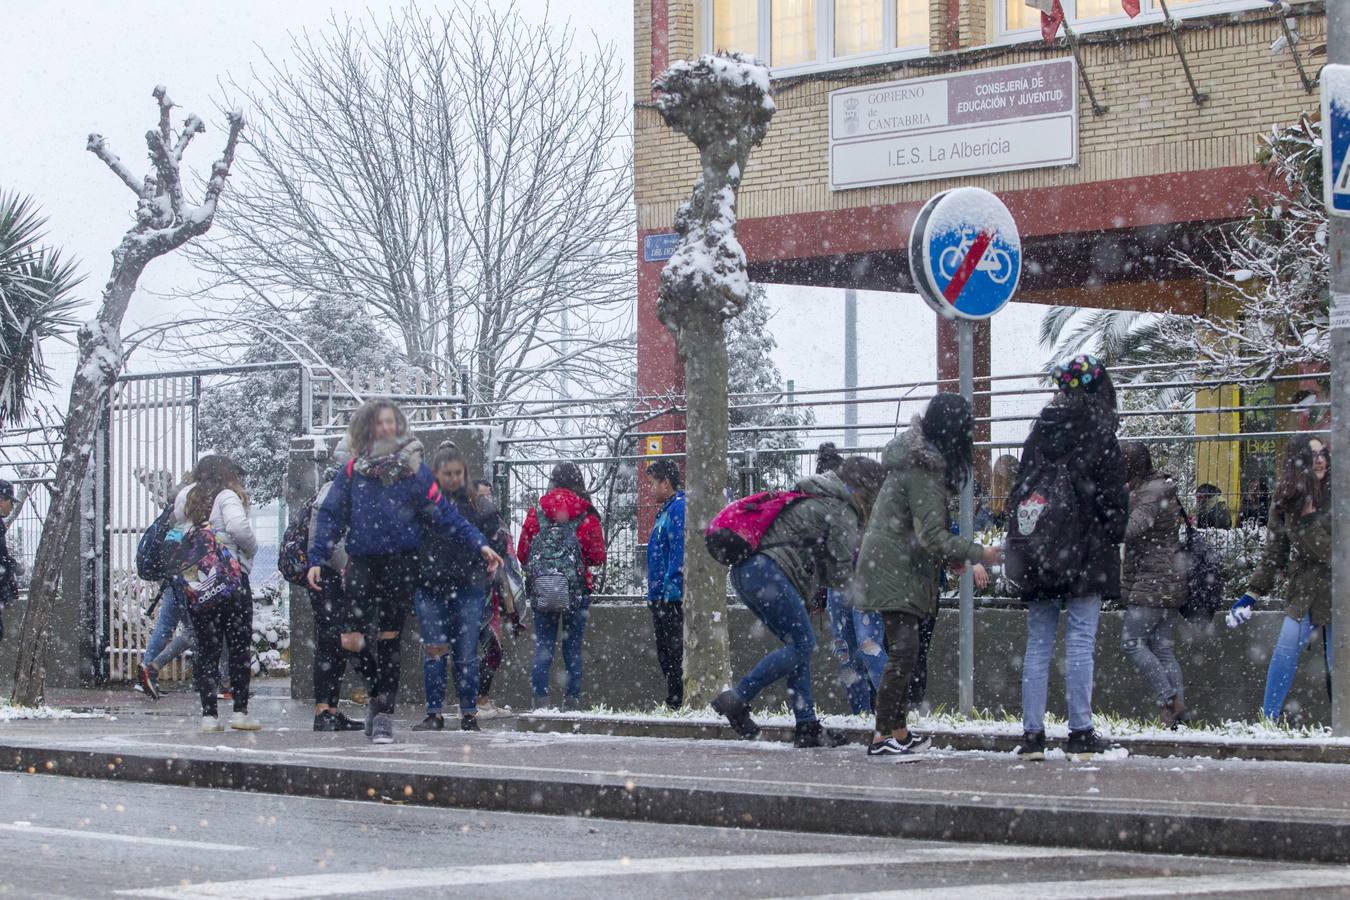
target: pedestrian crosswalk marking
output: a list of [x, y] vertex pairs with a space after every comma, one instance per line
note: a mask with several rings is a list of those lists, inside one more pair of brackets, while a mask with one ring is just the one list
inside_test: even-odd
[[40, 826], [17, 822], [12, 824], [0, 824], [0, 831], [60, 838], [69, 838], [140, 844], [152, 846], [185, 848], [206, 851], [247, 851], [255, 848], [245, 846], [181, 839], [161, 838], [147, 835], [125, 834], [95, 831], [86, 829], [74, 829]]
[[893, 866], [911, 864], [1064, 858], [1086, 855], [1087, 851], [991, 845], [947, 847], [917, 847], [896, 852], [770, 854], [576, 860], [458, 866], [397, 870], [340, 872], [119, 890], [121, 896], [199, 900], [228, 897], [234, 900], [291, 900], [431, 888], [444, 890], [448, 884], [460, 889], [466, 886], [565, 879], [688, 874], [734, 871]]

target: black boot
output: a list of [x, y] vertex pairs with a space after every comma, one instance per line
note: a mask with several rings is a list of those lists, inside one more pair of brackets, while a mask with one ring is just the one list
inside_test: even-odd
[[466, 714], [461, 717], [461, 731], [472, 732], [480, 732], [481, 728], [479, 726], [476, 714]]
[[750, 717], [750, 707], [733, 690], [727, 690], [714, 699], [711, 705], [716, 712], [726, 717], [733, 728], [742, 739], [752, 740], [758, 737], [761, 728]]
[[849, 739], [844, 733], [834, 729], [824, 729], [818, 720], [812, 720], [804, 722], [798, 722], [795, 727], [794, 746], [798, 748], [840, 747], [849, 743]]

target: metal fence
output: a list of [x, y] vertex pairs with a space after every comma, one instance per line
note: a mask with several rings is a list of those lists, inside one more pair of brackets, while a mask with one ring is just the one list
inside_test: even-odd
[[[1114, 369], [1120, 402], [1121, 441], [1147, 444], [1159, 469], [1173, 476], [1187, 511], [1202, 518], [1207, 539], [1221, 551], [1231, 588], [1240, 592], [1263, 547], [1265, 518], [1285, 443], [1296, 433], [1326, 434], [1328, 374], [1322, 371], [1235, 380], [1174, 377], [1174, 366], [1137, 366]], [[860, 454], [879, 459], [888, 440], [906, 427], [937, 391], [957, 389], [954, 381], [929, 381], [772, 394], [732, 395], [731, 410], [752, 423], [733, 427], [727, 491], [728, 499], [766, 488], [787, 487], [814, 471], [819, 442], [833, 441], [844, 455]], [[642, 595], [645, 573], [638, 524], [640, 510], [637, 487], [640, 466], [654, 457], [639, 452], [646, 434], [683, 435], [682, 430], [589, 432], [574, 427], [570, 443], [576, 447], [617, 446], [619, 453], [570, 455], [566, 423], [601, 421], [580, 399], [539, 429], [550, 437], [539, 446], [518, 428], [494, 466], [496, 481], [515, 530], [546, 488], [553, 464], [568, 459], [581, 465], [606, 529], [608, 553], [599, 599], [635, 599]], [[976, 530], [994, 541], [1005, 524], [1007, 495], [1027, 431], [1054, 391], [1042, 372], [991, 377], [977, 382]], [[758, 412], [801, 411], [795, 422], [753, 423]], [[980, 600], [987, 603], [1007, 602], [1005, 587], [996, 579]], [[660, 398], [636, 398], [640, 407], [652, 408]], [[1204, 485], [1209, 495], [1202, 510], [1196, 493]], [[613, 398], [600, 398], [596, 404], [613, 404]]]

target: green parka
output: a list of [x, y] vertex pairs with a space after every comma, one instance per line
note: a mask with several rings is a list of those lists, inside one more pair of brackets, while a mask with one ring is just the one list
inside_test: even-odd
[[761, 539], [760, 552], [769, 557], [780, 567], [804, 600], [808, 603], [823, 587], [838, 588], [847, 584], [853, 571], [853, 563], [861, 532], [862, 516], [847, 485], [834, 473], [806, 477], [796, 485], [795, 490], [812, 496], [788, 505], [777, 517]]
[[1287, 575], [1285, 615], [1298, 621], [1310, 613], [1313, 626], [1331, 623], [1331, 567], [1332, 539], [1330, 514], [1324, 510], [1295, 518], [1274, 507], [1269, 518], [1267, 537], [1262, 558], [1249, 583], [1248, 592], [1261, 595], [1268, 594], [1273, 588], [1277, 571], [1285, 571]]
[[916, 417], [909, 430], [890, 441], [881, 460], [887, 471], [864, 535], [852, 592], [855, 607], [861, 610], [910, 613], [925, 618], [936, 615], [941, 567], [953, 560], [978, 562], [984, 549], [977, 543], [952, 533], [949, 506], [952, 499], [945, 482], [945, 461], [938, 449], [921, 436], [921, 420]]

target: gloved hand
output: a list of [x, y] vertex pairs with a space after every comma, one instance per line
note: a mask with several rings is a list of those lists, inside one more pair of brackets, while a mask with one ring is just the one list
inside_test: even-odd
[[1236, 628], [1250, 619], [1254, 611], [1254, 598], [1249, 594], [1245, 594], [1233, 603], [1226, 617], [1226, 623], [1229, 628]]

